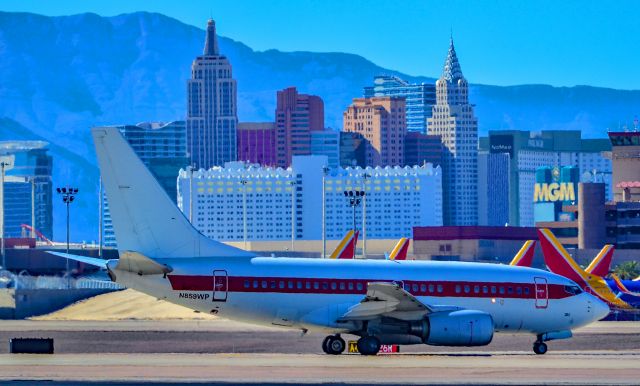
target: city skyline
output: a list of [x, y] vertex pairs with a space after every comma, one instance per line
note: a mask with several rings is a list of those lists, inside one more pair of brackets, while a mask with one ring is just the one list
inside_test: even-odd
[[[399, 4], [374, 1], [374, 7], [364, 7], [362, 1], [338, 2], [304, 2], [285, 7], [282, 0], [265, 4], [255, 1], [236, 3], [194, 1], [187, 7], [166, 0], [149, 3], [117, 0], [107, 3], [86, 2], [82, 3], [64, 0], [49, 4], [36, 1], [9, 1], [2, 5], [2, 11], [29, 12], [53, 16], [67, 15], [89, 12], [110, 16], [142, 10], [161, 13], [200, 28], [209, 17], [224, 21], [220, 34], [243, 42], [256, 50], [277, 49], [283, 51], [341, 52], [359, 54], [379, 65], [414, 75], [437, 77], [441, 65], [438, 53], [443, 49], [445, 40], [452, 32], [460, 49], [466, 53], [462, 59], [468, 65], [467, 76], [473, 83], [503, 85], [530, 84], [549, 84], [555, 86], [589, 85], [622, 89], [639, 89], [640, 81], [633, 76], [638, 54], [630, 48], [640, 45], [640, 37], [633, 29], [633, 23], [625, 21], [628, 15], [639, 12], [640, 4], [629, 1], [619, 2], [617, 7], [609, 7], [605, 3], [572, 1], [559, 3], [548, 1], [531, 3], [497, 2], [431, 2], [409, 1]], [[367, 33], [372, 31], [366, 22], [384, 13], [388, 31], [384, 35]], [[357, 45], [345, 37], [359, 34], [364, 31]], [[361, 16], [356, 20], [348, 20], [355, 9]]]

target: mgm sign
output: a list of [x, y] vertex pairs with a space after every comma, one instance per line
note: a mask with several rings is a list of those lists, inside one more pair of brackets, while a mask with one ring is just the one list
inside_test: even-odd
[[534, 202], [546, 202], [569, 201], [576, 201], [575, 188], [575, 184], [571, 182], [554, 182], [552, 183], [536, 183], [534, 189]]

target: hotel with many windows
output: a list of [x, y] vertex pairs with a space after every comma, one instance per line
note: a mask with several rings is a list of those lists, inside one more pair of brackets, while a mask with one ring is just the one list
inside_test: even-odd
[[412, 236], [413, 226], [442, 225], [442, 200], [441, 169], [430, 164], [408, 167], [327, 168], [327, 156], [294, 156], [292, 166], [286, 169], [265, 167], [241, 162], [231, 162], [222, 167], [195, 171], [181, 170], [178, 179], [178, 205], [183, 212], [202, 233], [214, 239], [226, 241], [266, 241], [295, 239], [300, 240], [318, 240], [322, 239], [323, 196], [325, 200], [326, 236], [328, 240], [341, 238], [354, 226], [354, 210], [344, 192], [361, 191], [366, 193], [355, 210], [355, 222], [357, 230], [362, 230], [366, 220], [366, 234], [368, 239], [386, 239]]

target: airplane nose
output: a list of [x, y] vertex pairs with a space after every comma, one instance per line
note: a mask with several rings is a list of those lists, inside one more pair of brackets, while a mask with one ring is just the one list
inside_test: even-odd
[[599, 320], [603, 318], [609, 314], [610, 310], [609, 306], [603, 301], [599, 299], [594, 296], [590, 295], [590, 301], [589, 299], [590, 306], [594, 316], [594, 320]]

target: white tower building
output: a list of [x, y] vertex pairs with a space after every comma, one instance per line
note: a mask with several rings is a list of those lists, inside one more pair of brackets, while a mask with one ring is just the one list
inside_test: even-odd
[[444, 149], [442, 170], [443, 174], [444, 225], [478, 225], [478, 135], [477, 122], [473, 108], [468, 99], [468, 84], [462, 73], [454, 47], [452, 38], [442, 75], [436, 83], [436, 104], [433, 108], [432, 117], [428, 119], [428, 126], [429, 134], [441, 136]]

